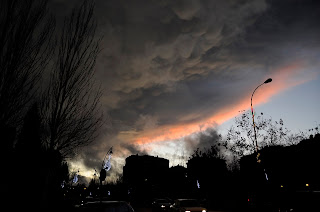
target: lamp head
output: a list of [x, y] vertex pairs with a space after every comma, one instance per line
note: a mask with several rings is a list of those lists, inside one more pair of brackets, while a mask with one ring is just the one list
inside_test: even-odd
[[267, 84], [265, 83], [269, 83], [273, 80], [270, 78], [268, 79], [263, 83]]

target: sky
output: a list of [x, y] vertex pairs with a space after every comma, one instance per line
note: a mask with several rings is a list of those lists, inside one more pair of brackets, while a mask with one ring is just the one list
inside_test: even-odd
[[[105, 154], [112, 145], [114, 150], [110, 179], [114, 179], [122, 170], [125, 158], [133, 154], [147, 154], [164, 157], [170, 160], [170, 165], [186, 165], [186, 160], [196, 147], [209, 145], [216, 140], [218, 134], [224, 134], [234, 123], [234, 118], [239, 112], [250, 108], [250, 97], [255, 88], [270, 77], [273, 81], [260, 87], [254, 94], [253, 103], [255, 110], [275, 120], [282, 118], [288, 128], [295, 132], [307, 130], [320, 124], [320, 101], [320, 2], [308, 0], [151, 0], [96, 0], [94, 15], [97, 22], [97, 37], [102, 36], [101, 51], [96, 64], [96, 82], [101, 85], [103, 93], [101, 103], [105, 116], [105, 123], [101, 130], [100, 137], [90, 145], [78, 151], [76, 157], [70, 161], [71, 169], [79, 170], [81, 175], [88, 177], [93, 176], [95, 168], [99, 169]], [[72, 8], [79, 5], [80, 1], [50, 0], [48, 7], [58, 20], [69, 14]]]

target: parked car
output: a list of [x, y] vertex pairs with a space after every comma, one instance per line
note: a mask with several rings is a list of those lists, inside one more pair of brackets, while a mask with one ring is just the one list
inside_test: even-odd
[[205, 208], [200, 206], [199, 202], [195, 199], [179, 199], [175, 200], [174, 204], [170, 206], [171, 211], [174, 212], [205, 212], [208, 210]]
[[155, 199], [152, 203], [152, 211], [154, 212], [165, 211], [169, 210], [171, 203], [166, 199]]
[[78, 211], [84, 212], [89, 211], [98, 212], [96, 211], [103, 212], [134, 212], [134, 210], [127, 202], [123, 201], [95, 201], [93, 202], [88, 202], [81, 205], [78, 209], [79, 209]]

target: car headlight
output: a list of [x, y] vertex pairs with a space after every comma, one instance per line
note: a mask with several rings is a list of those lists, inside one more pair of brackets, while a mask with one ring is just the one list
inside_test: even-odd
[[161, 205], [161, 208], [165, 208], [165, 206], [163, 205]]
[[202, 212], [206, 212], [207, 211], [203, 209]]
[[184, 211], [187, 212], [191, 212], [188, 210]]

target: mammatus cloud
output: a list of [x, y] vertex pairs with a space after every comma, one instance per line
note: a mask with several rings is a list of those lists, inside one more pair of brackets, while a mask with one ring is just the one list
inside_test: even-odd
[[[233, 62], [227, 59], [231, 44], [244, 34], [246, 27], [250, 26], [259, 15], [268, 8], [264, 1], [247, 1], [241, 4], [236, 1], [136, 1], [111, 1], [107, 3], [96, 2], [100, 9], [107, 9], [102, 18], [105, 39], [103, 44], [106, 48], [101, 52], [101, 58], [98, 64], [98, 69], [106, 91], [103, 102], [108, 111], [113, 122], [113, 126], [120, 132], [119, 136], [123, 139], [154, 129], [162, 131], [172, 131], [177, 124], [190, 123], [204, 119], [207, 114], [212, 112], [210, 107], [221, 107], [222, 103], [211, 104], [211, 101], [219, 102], [224, 97], [223, 93], [235, 70], [229, 68]], [[225, 69], [229, 72], [230, 76], [224, 76]], [[199, 104], [202, 100], [203, 104]], [[178, 129], [174, 131], [182, 131]]]
[[[255, 87], [269, 77], [273, 78], [273, 82], [263, 86], [255, 93], [254, 105], [263, 104], [282, 91], [312, 80], [319, 72], [315, 67], [319, 67], [320, 46], [319, 7], [298, 1], [279, 1], [249, 0], [213, 1], [209, 0], [187, 1], [156, 1], [142, 0], [136, 1], [114, 0], [96, 0], [95, 14], [98, 24], [98, 34], [103, 36], [101, 53], [97, 62], [97, 80], [101, 82], [103, 90], [102, 106], [108, 115], [109, 126], [104, 129], [101, 138], [77, 155], [83, 159], [83, 169], [92, 169], [98, 166], [108, 148], [114, 146], [114, 157], [117, 165], [113, 169], [115, 173], [121, 173], [125, 158], [131, 154], [155, 153], [155, 147], [166, 146], [172, 148], [180, 147], [185, 154], [190, 150], [183, 150], [187, 144], [188, 136], [202, 132], [235, 116], [239, 110], [250, 108], [250, 96]], [[50, 0], [58, 14], [66, 14], [77, 2], [64, 3], [57, 0]], [[163, 147], [163, 156], [182, 155]], [[193, 136], [195, 144], [201, 137]]]

